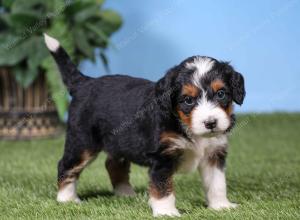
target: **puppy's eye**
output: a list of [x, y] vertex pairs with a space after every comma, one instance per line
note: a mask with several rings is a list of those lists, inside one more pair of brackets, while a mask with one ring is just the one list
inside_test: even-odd
[[219, 100], [223, 100], [225, 98], [226, 94], [224, 90], [218, 90], [216, 94], [217, 99]]
[[190, 105], [189, 106], [194, 104], [194, 98], [188, 96], [184, 98], [184, 102], [186, 105]]

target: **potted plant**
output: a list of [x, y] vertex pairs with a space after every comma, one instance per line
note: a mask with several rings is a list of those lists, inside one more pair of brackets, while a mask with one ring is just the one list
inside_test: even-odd
[[121, 25], [121, 18], [116, 12], [102, 8], [103, 0], [55, 0], [51, 1], [37, 0], [3, 0], [0, 4], [0, 138], [15, 139], [24, 139], [38, 137], [44, 137], [54, 135], [59, 131], [60, 123], [64, 118], [68, 104], [68, 95], [64, 86], [57, 68], [44, 44], [43, 33], [57, 37], [77, 64], [86, 59], [94, 61], [98, 55], [107, 68], [108, 63], [104, 50], [110, 43], [109, 38]]

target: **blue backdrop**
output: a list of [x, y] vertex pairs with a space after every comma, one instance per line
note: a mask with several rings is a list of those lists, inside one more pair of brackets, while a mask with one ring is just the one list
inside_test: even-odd
[[[299, 96], [300, 82], [300, 0], [266, 0], [262, 1], [256, 0], [249, 1], [227, 0], [204, 1], [200, 0], [134, 0], [118, 1], [108, 0], [103, 7], [115, 9], [122, 15], [124, 23], [120, 31], [112, 37], [113, 46], [108, 49], [108, 56], [110, 63], [111, 73], [118, 73], [147, 78], [151, 80], [156, 80], [163, 76], [166, 70], [191, 55], [207, 55], [222, 60], [230, 61], [233, 66], [245, 76], [247, 94], [244, 106], [236, 110], [243, 111], [300, 111], [300, 100]], [[94, 64], [85, 61], [81, 66], [82, 71], [87, 75], [98, 76], [106, 74], [102, 64], [99, 60]]]

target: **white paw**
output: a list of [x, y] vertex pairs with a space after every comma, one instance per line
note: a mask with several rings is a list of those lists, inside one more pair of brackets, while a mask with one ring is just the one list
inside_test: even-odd
[[81, 203], [81, 201], [78, 196], [65, 197], [65, 196], [58, 193], [57, 197], [57, 201], [61, 203], [73, 202], [77, 203]]
[[129, 184], [121, 184], [117, 185], [114, 189], [114, 191], [115, 195], [120, 196], [134, 196], [135, 194], [135, 193], [131, 185]]
[[78, 197], [76, 193], [76, 185], [75, 183], [71, 183], [60, 189], [57, 195], [57, 201], [62, 203], [71, 202], [80, 203], [81, 201]]
[[173, 209], [167, 209], [153, 210], [153, 216], [156, 217], [164, 216], [175, 217], [180, 217], [181, 215], [177, 209], [175, 208], [171, 208]]
[[235, 208], [238, 207], [238, 204], [229, 202], [230, 201], [218, 201], [216, 202], [210, 203], [208, 207], [209, 208], [216, 210], [229, 209]]
[[153, 216], [155, 217], [164, 216], [175, 217], [179, 217], [181, 216], [178, 210], [176, 209], [175, 204], [175, 197], [173, 193], [165, 197], [159, 199], [152, 197], [151, 196], [149, 200], [149, 204], [151, 207], [153, 212]]

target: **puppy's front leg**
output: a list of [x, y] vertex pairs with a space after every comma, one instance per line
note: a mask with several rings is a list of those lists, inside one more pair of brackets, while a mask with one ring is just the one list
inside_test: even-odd
[[156, 217], [165, 215], [166, 216], [180, 216], [179, 212], [178, 211], [175, 206], [175, 196], [173, 190], [172, 175], [172, 171], [165, 167], [157, 166], [150, 170], [150, 184], [149, 193], [150, 195], [149, 204], [151, 207], [153, 212], [153, 216]]
[[237, 204], [229, 202], [227, 198], [226, 186], [225, 169], [225, 163], [226, 149], [218, 149], [218, 151], [208, 157], [200, 164], [199, 169], [202, 174], [202, 179], [205, 191], [208, 207], [217, 210], [232, 208], [237, 207]]

